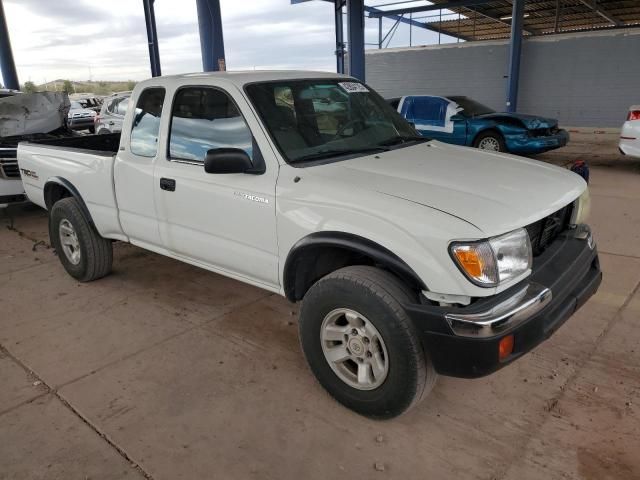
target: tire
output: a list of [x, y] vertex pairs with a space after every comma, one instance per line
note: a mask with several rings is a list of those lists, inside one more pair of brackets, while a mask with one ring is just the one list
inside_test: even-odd
[[[433, 388], [437, 375], [423, 348], [413, 325], [401, 304], [405, 302], [415, 301], [411, 292], [393, 275], [378, 268], [366, 266], [350, 266], [338, 270], [322, 278], [310, 288], [303, 300], [299, 325], [302, 348], [310, 368], [321, 385], [339, 402], [358, 413], [368, 417], [384, 419], [400, 415], [419, 403]], [[364, 328], [374, 327], [383, 342], [376, 342], [375, 335], [365, 344], [367, 337], [362, 338], [363, 342], [359, 342], [361, 335], [354, 336], [354, 329], [341, 341], [333, 342], [321, 337], [330, 324], [333, 332], [341, 328], [351, 329], [352, 323], [364, 322]], [[372, 357], [386, 360], [386, 374], [376, 374], [374, 370], [368, 370], [373, 381], [367, 384], [361, 383], [357, 374], [362, 366], [357, 364], [368, 361], [364, 354], [356, 359], [353, 354], [360, 350], [361, 345], [369, 352], [378, 351]], [[330, 362], [324, 351], [339, 351], [346, 346], [355, 347], [346, 349], [351, 355], [348, 360], [340, 363]], [[357, 377], [358, 386], [354, 385], [353, 377]], [[353, 319], [354, 312], [362, 318]], [[339, 317], [344, 309], [344, 318]]]
[[50, 239], [65, 270], [73, 277], [79, 281], [84, 282], [92, 281], [108, 275], [111, 271], [113, 259], [112, 242], [100, 236], [94, 227], [86, 217], [75, 198], [69, 197], [57, 201], [51, 209], [49, 217], [49, 227]]
[[473, 146], [476, 148], [491, 151], [503, 152], [507, 152], [506, 143], [505, 145], [504, 139], [501, 134], [495, 131], [488, 131], [479, 134], [474, 141]]
[[95, 126], [93, 127], [89, 127], [89, 129], [88, 129], [91, 134], [95, 134]]

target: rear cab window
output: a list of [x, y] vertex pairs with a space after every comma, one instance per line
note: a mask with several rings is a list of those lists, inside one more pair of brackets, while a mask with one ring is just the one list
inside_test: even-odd
[[[135, 110], [134, 115], [130, 141], [130, 150], [133, 154], [145, 157], [154, 157], [157, 153], [160, 122], [165, 95], [165, 89], [160, 87], [151, 87], [142, 91], [138, 99]], [[128, 98], [122, 100], [128, 103]]]

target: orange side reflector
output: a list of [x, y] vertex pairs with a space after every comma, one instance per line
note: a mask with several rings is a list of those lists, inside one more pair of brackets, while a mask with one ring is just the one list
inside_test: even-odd
[[471, 276], [477, 278], [481, 277], [482, 275], [483, 264], [477, 252], [473, 250], [455, 250], [454, 253], [456, 257], [460, 264], [467, 273]]
[[501, 361], [505, 360], [509, 356], [510, 356], [513, 351], [514, 343], [514, 335], [508, 335], [500, 340], [499, 345], [499, 360]]

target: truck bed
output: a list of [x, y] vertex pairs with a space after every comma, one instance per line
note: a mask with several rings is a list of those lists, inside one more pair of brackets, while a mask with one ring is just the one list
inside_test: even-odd
[[76, 150], [108, 155], [112, 156], [116, 154], [118, 150], [120, 141], [121, 133], [116, 133], [104, 134], [96, 135], [81, 135], [63, 138], [51, 138], [32, 141], [28, 143], [39, 145], [45, 145], [53, 147], [58, 147], [65, 150]]
[[43, 139], [19, 143], [17, 157], [25, 192], [32, 202], [44, 208], [49, 208], [47, 198], [48, 184], [62, 185], [67, 191], [76, 192], [91, 212], [93, 223], [100, 234], [106, 238], [124, 239], [120, 226], [115, 195], [113, 176], [115, 158], [119, 148], [120, 133], [101, 135], [84, 135], [65, 138]]

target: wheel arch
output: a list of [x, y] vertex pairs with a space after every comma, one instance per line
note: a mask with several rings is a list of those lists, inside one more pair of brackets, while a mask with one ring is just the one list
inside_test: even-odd
[[472, 139], [471, 144], [473, 146], [475, 146], [477, 140], [481, 135], [492, 132], [500, 136], [504, 142], [505, 138], [504, 134], [500, 129], [498, 124], [494, 124], [492, 125], [488, 125], [476, 132]]
[[335, 270], [350, 265], [373, 265], [385, 268], [416, 290], [423, 290], [427, 287], [414, 270], [395, 254], [386, 248], [373, 241], [357, 235], [338, 231], [312, 233], [298, 241], [291, 249], [286, 259], [283, 274], [283, 282], [285, 294], [290, 301], [294, 302], [302, 299], [306, 292], [316, 281]]
[[63, 198], [72, 197], [76, 199], [83, 213], [91, 224], [94, 223], [88, 208], [77, 188], [72, 183], [66, 179], [61, 177], [51, 177], [45, 184], [43, 193], [46, 208], [49, 211], [57, 201]]

